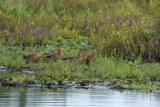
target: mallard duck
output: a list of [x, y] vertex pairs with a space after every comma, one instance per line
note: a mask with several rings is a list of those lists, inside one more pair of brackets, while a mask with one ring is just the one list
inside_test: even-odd
[[62, 50], [60, 49], [64, 47], [64, 45], [63, 44], [59, 44], [57, 48], [58, 48], [58, 53], [53, 54], [45, 56], [43, 59], [43, 60], [48, 61], [48, 60], [52, 60], [56, 61], [62, 59], [64, 56]]
[[80, 55], [84, 52], [83, 51], [81, 48], [78, 53], [78, 56], [73, 57], [63, 58], [63, 60], [76, 61], [82, 61], [83, 59], [82, 55]]
[[82, 61], [86, 61], [87, 59], [87, 55], [85, 55], [89, 52], [88, 51], [87, 49], [83, 49], [83, 52]]
[[25, 56], [22, 57], [26, 60], [26, 63], [30, 62], [28, 61], [35, 62], [39, 61], [40, 57], [40, 50], [39, 46], [38, 46], [35, 54], [32, 54]]
[[97, 52], [98, 46], [96, 45], [94, 45], [93, 50], [93, 54], [91, 56], [87, 56], [86, 64], [88, 65], [90, 62], [90, 61], [94, 61], [92, 62], [96, 61], [97, 57]]

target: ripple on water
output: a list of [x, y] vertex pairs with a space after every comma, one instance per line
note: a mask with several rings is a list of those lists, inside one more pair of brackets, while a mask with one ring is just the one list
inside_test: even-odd
[[6, 87], [0, 86], [0, 107], [51, 107], [55, 106], [66, 107], [83, 107], [81, 106], [86, 107], [94, 106], [99, 107], [104, 107], [108, 106], [113, 107], [144, 107], [142, 106], [149, 107], [159, 107], [160, 103], [160, 92], [155, 92], [151, 93], [144, 91], [126, 91], [122, 92], [118, 91], [110, 90], [106, 88], [91, 88], [87, 89], [79, 88], [52, 88], [50, 89], [46, 88], [34, 87], [30, 88], [18, 87]]
[[0, 71], [8, 71], [8, 69], [6, 67], [0, 66]]
[[21, 72], [34, 73], [34, 71], [28, 68], [21, 68], [17, 69], [19, 68], [15, 69], [11, 69], [6, 67], [0, 66], [0, 71], [13, 72]]

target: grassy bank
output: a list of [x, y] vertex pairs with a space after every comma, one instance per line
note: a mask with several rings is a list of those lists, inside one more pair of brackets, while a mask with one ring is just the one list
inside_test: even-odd
[[[42, 84], [57, 84], [65, 82], [65, 80], [71, 81], [76, 79], [80, 83], [87, 80], [89, 83], [99, 81], [106, 82], [106, 79], [110, 79], [112, 84], [117, 83], [114, 85], [120, 86], [128, 84], [128, 88], [143, 88], [143, 86], [149, 89], [153, 86], [152, 81], [159, 81], [159, 65], [157, 64], [160, 59], [160, 6], [159, 0], [81, 0], [65, 0], [61, 1], [57, 0], [13, 0], [15, 1], [7, 0], [0, 0], [0, 64], [10, 68], [16, 68], [29, 67], [36, 72], [32, 74], [0, 72], [0, 79], [2, 83], [19, 84], [35, 83]], [[21, 55], [27, 55], [35, 52], [35, 48], [38, 44], [41, 48], [41, 56], [45, 53], [53, 53], [57, 52], [55, 48], [58, 43], [64, 44], [67, 48], [63, 50], [65, 57], [77, 55], [79, 49], [86, 48], [90, 50], [95, 43], [99, 46], [99, 58], [95, 63], [91, 63], [89, 67], [84, 63], [72, 63], [64, 61], [52, 62], [44, 62], [41, 58], [39, 62], [26, 64]], [[121, 80], [121, 82], [117, 81], [111, 81], [116, 78]], [[145, 62], [153, 62], [149, 64]], [[89, 54], [91, 54], [91, 50]]]
[[[142, 63], [141, 59], [137, 60], [133, 63], [129, 61], [121, 59], [122, 58], [117, 59], [113, 57], [102, 57], [101, 53], [95, 63], [91, 63], [88, 67], [85, 62], [74, 63], [76, 62], [61, 61], [55, 62], [51, 61], [47, 62], [43, 61], [42, 58], [36, 63], [32, 63], [32, 62], [27, 65], [25, 61], [22, 56], [23, 54], [27, 54], [31, 53], [31, 50], [35, 51], [36, 47], [27, 47], [23, 52], [20, 47], [15, 48], [1, 47], [0, 50], [1, 54], [0, 55], [1, 60], [0, 61], [1, 65], [11, 68], [23, 68], [27, 67], [31, 68], [34, 72], [35, 73], [11, 72], [0, 72], [0, 80], [4, 85], [9, 84], [15, 85], [18, 84], [24, 84], [22, 85], [31, 84], [53, 85], [63, 85], [70, 84], [74, 81], [82, 85], [91, 84], [97, 84], [102, 83], [107, 86], [109, 85], [117, 87], [123, 87], [141, 89], [152, 89], [152, 86], [155, 82], [160, 80], [160, 65], [155, 63], [149, 64], [151, 63]], [[69, 51], [71, 52], [65, 53], [67, 49], [63, 49], [64, 55], [65, 57], [72, 56], [76, 56], [79, 50], [73, 49]], [[47, 49], [47, 47], [41, 47], [41, 54], [43, 58], [43, 52], [44, 54]], [[56, 52], [53, 47], [53, 50], [49, 50], [48, 52], [51, 53]], [[89, 51], [89, 55], [91, 53], [90, 49]], [[158, 87], [154, 88], [158, 90]], [[117, 80], [114, 79], [119, 79]], [[158, 85], [159, 87], [159, 82]]]

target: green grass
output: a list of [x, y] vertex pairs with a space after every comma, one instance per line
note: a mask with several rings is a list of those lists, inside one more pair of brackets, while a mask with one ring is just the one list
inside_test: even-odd
[[[152, 85], [148, 83], [146, 84], [140, 84], [134, 83], [130, 85], [129, 88], [136, 89], [152, 89], [151, 86]], [[156, 89], [154, 88], [153, 88], [154, 90]]]
[[[92, 80], [98, 79], [104, 81], [107, 79], [133, 79], [139, 83], [136, 84], [146, 84], [146, 81], [155, 81], [159, 80], [159, 68], [156, 61], [159, 57], [160, 35], [159, 25], [160, 25], [159, 17], [160, 5], [158, 0], [82, 0], [65, 0], [61, 1], [57, 0], [13, 0], [15, 1], [7, 0], [0, 0], [0, 64], [4, 65], [10, 68], [31, 67], [31, 69], [35, 70], [38, 77], [33, 81], [39, 82], [43, 81], [43, 83], [50, 81], [50, 83], [57, 84], [57, 79], [61, 79], [65, 82], [65, 79]], [[59, 61], [56, 63], [51, 61], [45, 62], [41, 59], [36, 63], [30, 63], [27, 65], [21, 56], [23, 55], [27, 55], [34, 52], [37, 45], [41, 45], [41, 55], [45, 52], [53, 53], [57, 52], [55, 46], [60, 43], [64, 44], [68, 48], [63, 49], [65, 57], [76, 56], [79, 49], [86, 48], [90, 50], [96, 43], [99, 47], [99, 57], [96, 62], [88, 66], [84, 63], [79, 63], [77, 64], [64, 61]], [[143, 64], [149, 57], [143, 58], [152, 53], [151, 61], [156, 63], [147, 64]], [[22, 45], [27, 46], [24, 51], [20, 50]], [[11, 50], [7, 49], [5, 46], [11, 47]], [[127, 60], [134, 60], [135, 64], [131, 62]], [[18, 81], [15, 76], [14, 81]], [[48, 45], [49, 51], [46, 50]], [[89, 51], [89, 55], [93, 52]], [[14, 77], [11, 72], [11, 77]], [[103, 58], [102, 55], [107, 57]]]
[[[17, 47], [16, 53], [14, 49], [12, 49], [12, 50], [5, 47], [1, 47], [0, 51], [2, 52], [0, 55], [1, 58], [0, 63], [10, 68], [30, 67], [31, 69], [35, 71], [34, 73], [30, 73], [0, 72], [0, 78], [1, 82], [5, 83], [16, 84], [31, 84], [29, 83], [43, 84], [58, 85], [60, 80], [63, 85], [72, 81], [77, 81], [80, 83], [84, 81], [89, 80], [90, 82], [88, 83], [95, 83], [95, 82], [95, 80], [99, 80], [96, 83], [99, 82], [104, 82], [108, 80], [108, 79], [111, 81], [115, 79], [120, 79], [116, 81], [119, 85], [116, 84], [116, 86], [125, 86], [125, 84], [127, 84], [129, 89], [130, 88], [140, 89], [150, 89], [148, 88], [147, 88], [147, 84], [151, 81], [159, 81], [160, 79], [160, 71], [158, 66], [159, 65], [154, 63], [150, 64], [148, 63], [139, 64], [140, 61], [136, 61], [138, 62], [133, 64], [131, 62], [125, 61], [121, 59], [122, 58], [117, 59], [113, 57], [102, 57], [100, 53], [99, 56], [96, 62], [91, 62], [89, 66], [85, 64], [85, 62], [78, 63], [66, 61], [59, 60], [58, 62], [54, 62], [52, 61], [46, 62], [41, 59], [36, 63], [31, 62], [27, 65], [23, 59], [21, 55], [24, 54], [28, 54], [35, 51], [36, 48], [27, 47], [26, 50], [22, 51], [21, 49]], [[65, 57], [72, 56], [73, 56], [79, 52], [77, 50], [74, 54], [73, 49], [69, 54], [64, 54]], [[42, 56], [46, 49], [48, 48], [42, 47], [42, 48], [41, 54]], [[135, 83], [131, 84], [130, 83], [130, 82], [126, 79], [130, 79]], [[48, 51], [51, 53], [54, 51], [50, 50]], [[125, 80], [123, 81], [119, 83], [119, 81], [120, 80]], [[64, 53], [65, 53], [66, 49], [63, 49]], [[143, 83], [146, 87], [146, 88], [144, 86], [143, 88]]]
[[0, 37], [3, 41], [2, 40], [2, 44], [17, 45], [21, 45], [23, 44], [31, 46], [40, 45], [49, 45], [60, 42], [67, 45], [70, 48], [81, 48], [84, 46], [90, 46], [93, 44], [97, 44], [100, 46], [100, 50], [104, 55], [111, 56], [122, 56], [126, 59], [136, 59], [143, 54], [143, 52], [149, 53], [152, 52], [156, 57], [159, 53], [157, 52], [159, 44], [159, 31], [159, 13], [160, 9], [159, 5], [158, 0], [145, 0], [141, 1], [135, 0], [119, 0], [115, 1], [107, 0], [86, 0], [69, 0], [71, 1], [65, 0], [61, 1], [53, 0], [15, 0], [14, 2], [9, 0], [0, 0]]

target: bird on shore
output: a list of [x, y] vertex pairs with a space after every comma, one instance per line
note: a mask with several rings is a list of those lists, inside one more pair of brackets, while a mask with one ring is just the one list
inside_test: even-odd
[[84, 59], [83, 58], [81, 54], [83, 53], [83, 51], [81, 48], [78, 53], [78, 56], [71, 57], [65, 58], [63, 58], [63, 60], [76, 61], [76, 62], [79, 61], [77, 62], [81, 61], [80, 62]]
[[63, 44], [59, 44], [57, 48], [58, 49], [58, 53], [56, 53], [49, 55], [46, 56], [42, 59], [46, 61], [51, 60], [55, 61], [60, 60], [64, 57], [63, 52], [61, 48], [64, 48], [64, 45]]
[[40, 50], [39, 45], [36, 50], [36, 53], [35, 54], [31, 54], [26, 56], [24, 55], [23, 57], [26, 61], [27, 65], [29, 61], [30, 62], [38, 62], [40, 58]]
[[95, 62], [97, 58], [97, 52], [98, 46], [96, 45], [94, 45], [93, 50], [93, 54], [91, 56], [87, 56], [86, 64], [89, 65], [90, 61], [91, 61]]
[[88, 50], [86, 49], [81, 50], [83, 51], [82, 61], [86, 61], [87, 60], [87, 56]]

